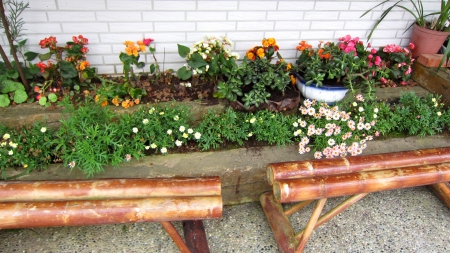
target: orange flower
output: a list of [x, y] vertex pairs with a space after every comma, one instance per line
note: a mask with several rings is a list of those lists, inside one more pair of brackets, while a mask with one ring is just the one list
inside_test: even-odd
[[246, 53], [247, 58], [251, 60], [255, 60], [255, 56], [253, 52], [250, 51]]
[[136, 105], [140, 104], [140, 99], [135, 99], [134, 102]]
[[84, 70], [91, 65], [90, 64], [88, 61], [83, 61], [78, 65], [76, 66], [78, 67], [76, 67], [78, 71], [80, 71]]
[[145, 52], [146, 48], [146, 46], [143, 41], [137, 41], [137, 43], [139, 46], [139, 48], [141, 52]]
[[294, 85], [296, 84], [296, 78], [292, 75], [290, 75], [291, 84]]
[[292, 63], [290, 63], [287, 65], [287, 69], [285, 70], [289, 71], [292, 67]]
[[112, 99], [112, 102], [115, 106], [119, 106], [120, 100], [119, 102], [119, 98], [120, 97], [116, 96]]
[[258, 48], [256, 53], [258, 56], [258, 57], [262, 59], [265, 55], [265, 51], [264, 48]]
[[275, 46], [276, 44], [276, 40], [274, 38], [270, 38], [269, 37], [268, 42], [270, 46]]
[[306, 43], [306, 41], [302, 40], [304, 41], [302, 41], [298, 44], [300, 45], [296, 47], [297, 50], [302, 51], [306, 50], [307, 49], [312, 48], [312, 45]]
[[331, 55], [331, 53], [330, 52], [326, 53], [323, 52], [326, 51], [322, 48], [320, 48], [317, 52], [320, 58], [323, 59], [329, 59]]
[[102, 102], [101, 105], [103, 107], [107, 106], [108, 105], [108, 101], [106, 100]]
[[269, 48], [269, 41], [265, 39], [263, 39], [262, 42], [263, 47], [267, 48], [268, 46]]
[[127, 100], [126, 100], [121, 103], [122, 107], [127, 108], [131, 107], [130, 106], [130, 102], [128, 98]]

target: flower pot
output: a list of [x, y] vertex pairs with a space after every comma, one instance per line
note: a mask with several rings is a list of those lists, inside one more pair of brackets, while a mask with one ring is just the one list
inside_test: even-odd
[[412, 51], [413, 58], [416, 58], [422, 54], [436, 54], [439, 50], [448, 36], [450, 35], [450, 32], [436, 31], [421, 27], [414, 23], [414, 26], [410, 41], [410, 43], [413, 43], [415, 47]]
[[332, 104], [343, 99], [348, 91], [349, 89], [339, 85], [334, 86], [328, 85], [317, 86], [316, 84], [306, 85], [304, 81], [299, 75], [296, 75], [296, 83], [299, 90], [302, 95], [306, 98], [312, 100], [314, 99], [318, 101], [322, 101], [327, 103]]

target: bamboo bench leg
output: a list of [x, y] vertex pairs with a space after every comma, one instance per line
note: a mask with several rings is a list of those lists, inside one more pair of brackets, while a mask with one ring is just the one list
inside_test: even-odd
[[294, 236], [294, 231], [290, 222], [288, 218], [284, 213], [282, 205], [274, 200], [274, 196], [271, 192], [267, 192], [260, 196], [260, 200], [261, 204], [266, 216], [279, 250], [282, 253], [293, 253], [298, 243]]
[[282, 204], [276, 202], [272, 193], [268, 192], [261, 195], [260, 201], [267, 218], [280, 252], [302, 252], [314, 229], [315, 229], [322, 225], [367, 195], [367, 193], [363, 193], [355, 195], [347, 199], [329, 211], [325, 214], [321, 216], [320, 215], [327, 199], [325, 198], [319, 200], [308, 222], [307, 226], [298, 233], [294, 235], [294, 230], [289, 220], [288, 216], [300, 210], [313, 201], [311, 200], [300, 202], [285, 210], [283, 210]]
[[183, 240], [182, 238], [176, 229], [171, 222], [165, 221], [160, 222], [160, 223], [169, 235], [180, 250], [180, 252], [185, 253], [192, 253], [191, 251]]
[[187, 245], [193, 253], [210, 253], [207, 240], [203, 222], [202, 220], [190, 220], [188, 221], [183, 221], [183, 229], [184, 233], [185, 241]]
[[444, 182], [446, 183], [440, 183], [429, 185], [429, 186], [433, 191], [449, 209], [450, 207], [450, 183], [448, 182]]

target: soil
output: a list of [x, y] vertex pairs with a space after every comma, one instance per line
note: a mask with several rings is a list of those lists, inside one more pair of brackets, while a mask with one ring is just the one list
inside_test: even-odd
[[[210, 105], [219, 104], [219, 99], [214, 97], [214, 94], [217, 90], [217, 82], [203, 78], [194, 77], [185, 81], [171, 74], [164, 74], [159, 77], [144, 75], [131, 82], [133, 87], [146, 89], [147, 95], [141, 97], [140, 103], [155, 103], [173, 101], [190, 101], [201, 100], [203, 104]], [[287, 99], [299, 98], [299, 93], [295, 86], [289, 86], [284, 93], [277, 91], [271, 91], [271, 96], [269, 100], [277, 102]], [[105, 76], [103, 77], [122, 85], [124, 82], [123, 77], [110, 77]], [[95, 85], [99, 85], [102, 83], [98, 80]], [[91, 93], [95, 96], [95, 88]], [[128, 96], [123, 99], [129, 98]]]

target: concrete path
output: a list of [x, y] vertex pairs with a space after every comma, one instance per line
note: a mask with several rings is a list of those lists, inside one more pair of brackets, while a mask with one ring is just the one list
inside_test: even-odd
[[[426, 186], [413, 188], [375, 193], [369, 195], [315, 231], [307, 245], [306, 252], [450, 252], [450, 212]], [[0, 252], [109, 252], [178, 252], [176, 247], [158, 223], [142, 223], [138, 224], [90, 226], [82, 227], [71, 227], [0, 230]], [[224, 207], [223, 219], [204, 221], [211, 252], [278, 252], [275, 242], [265, 216], [259, 203], [255, 202]], [[298, 231], [305, 223], [312, 209], [311, 206], [293, 216], [291, 220]], [[328, 200], [326, 208], [336, 204], [341, 198]], [[176, 227], [181, 231], [181, 222], [175, 222]]]

